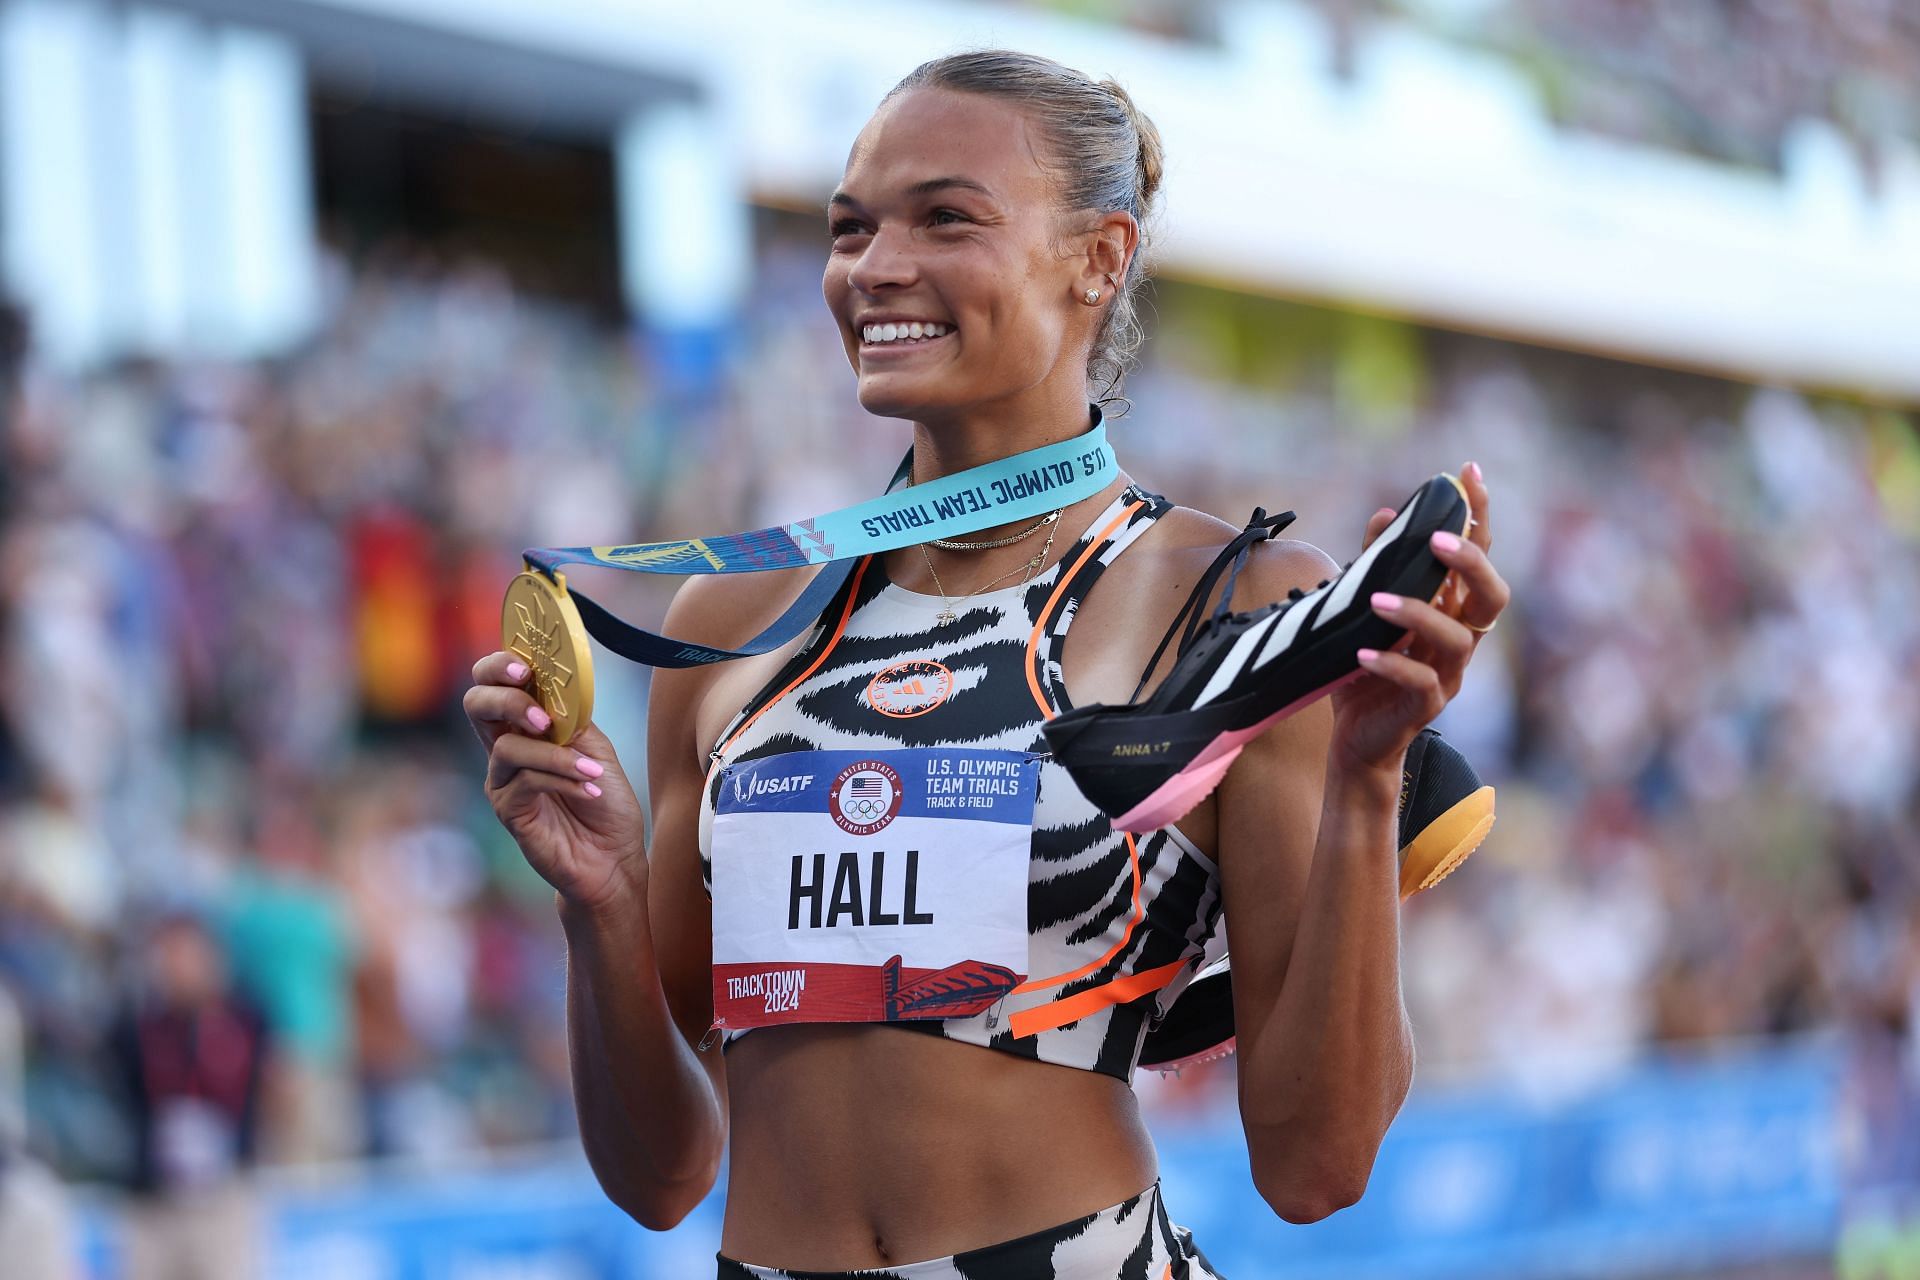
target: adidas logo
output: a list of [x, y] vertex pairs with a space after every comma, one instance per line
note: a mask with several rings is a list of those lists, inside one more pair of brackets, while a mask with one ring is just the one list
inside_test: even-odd
[[926, 713], [943, 704], [954, 690], [953, 674], [942, 664], [927, 660], [910, 660], [895, 665], [875, 675], [868, 685], [865, 696], [869, 706], [885, 715], [898, 716], [914, 716]]

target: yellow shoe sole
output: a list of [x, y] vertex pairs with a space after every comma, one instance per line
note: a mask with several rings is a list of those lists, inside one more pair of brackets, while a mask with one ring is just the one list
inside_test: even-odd
[[1427, 826], [1402, 852], [1400, 890], [1402, 901], [1439, 883], [1459, 867], [1482, 843], [1495, 822], [1495, 791], [1491, 785], [1485, 785], [1461, 800]]

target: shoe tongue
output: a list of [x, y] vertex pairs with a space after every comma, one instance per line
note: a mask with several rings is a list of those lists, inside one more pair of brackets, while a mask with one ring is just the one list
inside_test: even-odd
[[1215, 632], [1238, 621], [1243, 622], [1254, 615], [1266, 612], [1272, 606], [1264, 606], [1247, 613], [1232, 611], [1222, 614], [1210, 615], [1199, 624], [1189, 643], [1180, 647], [1177, 656], [1183, 656], [1194, 648], [1209, 640]]
[[1210, 616], [1199, 624], [1192, 636], [1187, 642], [1179, 646], [1176, 653], [1176, 660], [1192, 650], [1196, 646], [1206, 641], [1214, 630], [1216, 626], [1216, 621], [1214, 617]]

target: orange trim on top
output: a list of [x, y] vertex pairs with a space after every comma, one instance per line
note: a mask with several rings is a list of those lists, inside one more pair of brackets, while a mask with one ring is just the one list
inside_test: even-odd
[[[1056, 714], [1039, 687], [1034, 658], [1037, 645], [1061, 598], [1077, 572], [1109, 539], [1114, 530], [1146, 504], [1144, 499], [1130, 503], [1094, 536], [1089, 545], [1067, 570], [1060, 575], [1028, 641], [1026, 666], [1029, 688], [1045, 719], [1055, 718]], [[1063, 984], [1092, 972], [1109, 961], [1129, 943], [1134, 929], [1144, 916], [1138, 850], [1132, 833], [1124, 837], [1128, 849], [1132, 882], [1131, 913], [1124, 933], [1107, 952], [1075, 970], [1046, 978], [1030, 979], [1014, 988], [1013, 994], [1045, 989]]]
[[1128, 832], [1124, 837], [1128, 849], [1132, 880], [1132, 906], [1126, 929], [1112, 947], [1102, 955], [1069, 972], [1042, 979], [1030, 979], [1014, 988], [1010, 995], [1054, 987], [1084, 976], [1105, 964], [1127, 946], [1134, 930], [1145, 914], [1141, 897], [1141, 879], [1138, 851], [1134, 836]]
[[1121, 1004], [1166, 987], [1190, 964], [1187, 958], [1167, 965], [1119, 978], [1097, 987], [1014, 1014], [1009, 1018], [1009, 1029], [1014, 1037], [1020, 1038], [1055, 1029], [1067, 1023], [1092, 1015], [1109, 1006]]
[[1049, 622], [1062, 595], [1070, 584], [1072, 578], [1092, 555], [1101, 548], [1115, 528], [1147, 503], [1142, 500], [1129, 503], [1125, 509], [1096, 534], [1089, 546], [1069, 568], [1059, 576], [1054, 589], [1041, 613], [1028, 642], [1026, 663], [1029, 688], [1045, 719], [1055, 718], [1056, 714], [1039, 686], [1034, 659], [1035, 651], [1040, 638]]
[[813, 674], [836, 646], [850, 618], [860, 582], [873, 557], [869, 555], [864, 557], [856, 568], [847, 600], [832, 636], [808, 667], [776, 695], [735, 729], [718, 747], [709, 772], [720, 766], [720, 758], [731, 744], [764, 714]]

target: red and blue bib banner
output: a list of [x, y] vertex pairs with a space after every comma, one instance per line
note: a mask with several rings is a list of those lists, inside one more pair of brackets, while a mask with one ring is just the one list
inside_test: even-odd
[[730, 765], [722, 772], [712, 828], [713, 980], [715, 1019], [735, 1029], [798, 1022], [857, 1022], [970, 1016], [990, 1009], [1026, 978], [1028, 859], [1040, 757], [1015, 751], [927, 748], [877, 751], [801, 751]]

